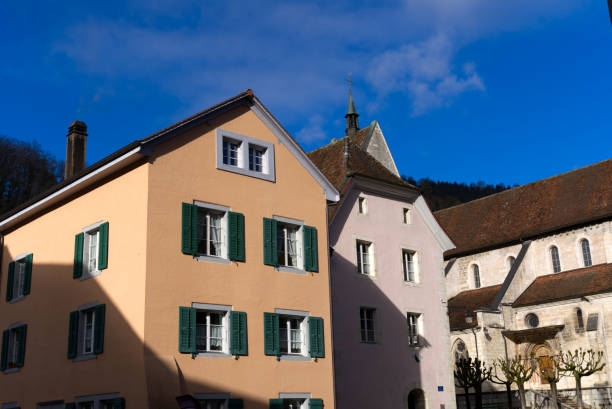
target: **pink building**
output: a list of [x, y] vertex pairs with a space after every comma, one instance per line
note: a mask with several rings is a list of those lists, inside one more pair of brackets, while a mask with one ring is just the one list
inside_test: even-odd
[[448, 357], [450, 347], [444, 274], [442, 268], [443, 252], [453, 248], [453, 244], [437, 223], [418, 190], [400, 178], [377, 121], [359, 131], [354, 103], [350, 96], [347, 117], [347, 137], [311, 152], [309, 156], [341, 193], [341, 200], [329, 208], [330, 227], [329, 231], [333, 342], [336, 401], [337, 409], [367, 408], [450, 409], [455, 408], [454, 383]]

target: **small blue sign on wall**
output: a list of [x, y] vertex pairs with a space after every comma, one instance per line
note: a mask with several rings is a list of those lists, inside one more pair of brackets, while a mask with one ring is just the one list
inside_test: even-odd
[[439, 392], [440, 392], [444, 391], [444, 387], [443, 386], [439, 386], [437, 387]]

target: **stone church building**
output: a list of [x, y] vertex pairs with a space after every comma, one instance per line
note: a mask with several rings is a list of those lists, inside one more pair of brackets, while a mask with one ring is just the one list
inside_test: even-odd
[[[526, 358], [534, 356], [541, 361], [560, 352], [580, 348], [602, 351], [606, 364], [604, 370], [584, 379], [585, 402], [603, 406], [611, 406], [612, 353], [612, 159], [436, 212], [435, 216], [457, 247], [444, 254], [451, 339], [451, 366], [460, 356], [478, 357], [491, 365], [497, 358], [519, 356]], [[550, 387], [535, 375], [526, 386], [532, 396], [546, 394]], [[573, 397], [574, 379], [565, 377], [558, 386], [563, 399]], [[504, 386], [490, 383], [482, 387], [485, 392], [504, 390]], [[484, 399], [504, 401], [504, 394], [488, 393]]]

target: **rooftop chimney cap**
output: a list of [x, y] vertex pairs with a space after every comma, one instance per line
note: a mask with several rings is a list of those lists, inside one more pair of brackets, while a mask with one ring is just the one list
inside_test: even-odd
[[83, 135], [87, 135], [87, 125], [83, 122], [78, 120], [74, 120], [69, 126], [68, 131], [68, 135], [75, 133]]

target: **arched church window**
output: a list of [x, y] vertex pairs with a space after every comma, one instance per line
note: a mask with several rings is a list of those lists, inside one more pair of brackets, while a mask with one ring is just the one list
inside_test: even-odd
[[584, 329], [584, 324], [582, 311], [580, 308], [576, 308], [576, 330], [579, 331], [585, 330]]
[[581, 239], [581, 246], [583, 258], [584, 266], [587, 267], [592, 265], [592, 261], [591, 257], [589, 241], [587, 239], [583, 239], [582, 241]]
[[469, 353], [467, 349], [466, 344], [460, 339], [455, 343], [454, 352], [453, 356], [454, 354], [455, 363], [460, 361], [461, 359], [465, 359], [469, 358]]
[[473, 271], [474, 283], [475, 288], [479, 288], [481, 287], [481, 283], [479, 270], [479, 266], [475, 264], [474, 264], [472, 268]]
[[553, 271], [555, 273], [557, 273], [561, 271], [560, 261], [558, 248], [556, 246], [552, 246], [550, 249], [551, 261], [552, 261]]

